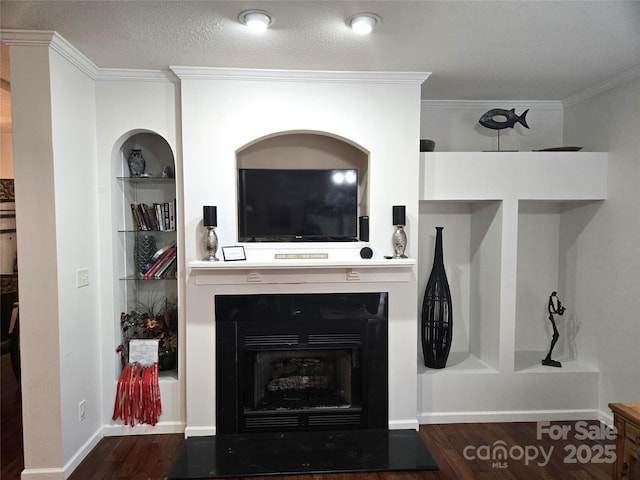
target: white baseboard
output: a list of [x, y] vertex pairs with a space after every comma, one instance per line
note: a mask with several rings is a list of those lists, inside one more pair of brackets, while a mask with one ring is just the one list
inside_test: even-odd
[[21, 476], [21, 480], [64, 480], [65, 476], [64, 469], [60, 468], [51, 469], [53, 468], [49, 468], [47, 469], [26, 469], [22, 471]]
[[117, 436], [136, 435], [159, 434], [166, 434], [185, 433], [185, 422], [160, 422], [153, 426], [144, 424], [132, 426], [126, 425], [105, 425], [103, 428], [104, 436]]
[[63, 468], [57, 468], [35, 469], [25, 468], [21, 474], [21, 480], [63, 480], [69, 477], [78, 466], [95, 447], [103, 437], [103, 429], [101, 428], [94, 433], [70, 459]]
[[507, 422], [550, 421], [561, 421], [566, 420], [570, 421], [583, 420], [602, 420], [603, 414], [599, 410], [593, 409], [582, 409], [578, 410], [551, 410], [529, 411], [490, 411], [468, 412], [424, 412], [420, 414], [418, 419], [421, 424], [472, 423]]
[[85, 443], [71, 458], [66, 464], [63, 469], [64, 473], [64, 478], [68, 478], [71, 474], [100, 441], [103, 437], [103, 429], [98, 429]]
[[208, 427], [187, 427], [185, 430], [185, 438], [193, 437], [206, 436], [212, 436], [216, 435], [216, 428], [212, 426]]
[[614, 420], [613, 415], [610, 410], [606, 412], [600, 411], [599, 410], [599, 415], [598, 420], [606, 425], [611, 426], [615, 425], [614, 424]]
[[395, 421], [389, 421], [389, 430], [419, 430], [419, 422], [416, 420], [397, 420]]

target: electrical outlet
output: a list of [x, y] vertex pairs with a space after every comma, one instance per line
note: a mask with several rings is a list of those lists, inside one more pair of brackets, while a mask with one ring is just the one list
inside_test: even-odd
[[78, 269], [76, 272], [76, 287], [78, 288], [85, 287], [89, 285], [89, 269], [87, 268], [81, 268], [83, 269]]
[[78, 420], [79, 422], [83, 422], [85, 420], [86, 416], [86, 402], [87, 401], [83, 400], [79, 402], [78, 409]]

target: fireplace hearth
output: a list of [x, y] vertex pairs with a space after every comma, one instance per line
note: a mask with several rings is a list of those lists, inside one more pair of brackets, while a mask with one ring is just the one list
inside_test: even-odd
[[225, 434], [278, 431], [301, 431], [351, 429], [386, 429], [388, 424], [388, 316], [386, 291], [369, 293], [217, 295], [215, 300], [216, 316], [216, 380], [217, 400], [216, 409], [218, 433]]

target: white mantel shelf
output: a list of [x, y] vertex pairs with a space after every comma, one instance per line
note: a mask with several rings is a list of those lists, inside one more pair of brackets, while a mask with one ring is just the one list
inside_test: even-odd
[[253, 261], [249, 262], [245, 261], [190, 261], [189, 266], [196, 285], [212, 284], [273, 283], [348, 283], [370, 282], [374, 283], [387, 282], [408, 282], [413, 274], [413, 269], [416, 264], [416, 260], [411, 258], [405, 259], [363, 259], [341, 260], [293, 260]]
[[209, 270], [216, 271], [229, 270], [234, 271], [243, 270], [316, 269], [354, 268], [361, 269], [373, 268], [377, 269], [384, 268], [399, 268], [410, 269], [416, 264], [416, 260], [411, 258], [404, 259], [356, 259], [348, 261], [341, 260], [337, 261], [325, 260], [277, 260], [266, 262], [226, 261], [191, 261], [188, 266], [193, 270]]

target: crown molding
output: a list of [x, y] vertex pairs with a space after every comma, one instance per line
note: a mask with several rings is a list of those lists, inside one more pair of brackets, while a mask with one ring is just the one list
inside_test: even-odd
[[13, 45], [28, 46], [49, 46], [55, 36], [60, 36], [54, 31], [26, 30], [8, 29], [0, 29], [0, 40], [5, 43], [11, 46]]
[[393, 72], [349, 71], [294, 70], [229, 68], [207, 67], [170, 66], [171, 70], [182, 80], [246, 80], [263, 81], [306, 82], [310, 81], [332, 83], [406, 84], [421, 85], [430, 76], [431, 72]]
[[514, 108], [518, 109], [527, 108], [534, 108], [538, 110], [546, 109], [547, 110], [563, 110], [563, 104], [561, 100], [553, 101], [529, 100], [515, 100], [511, 101], [505, 100], [421, 100], [421, 107], [452, 109], [451, 108], [476, 110], [480, 108], [502, 108], [509, 109]]
[[179, 79], [171, 70], [154, 70], [132, 69], [99, 68], [95, 78], [95, 80], [104, 82], [109, 81], [134, 81], [157, 82], [164, 82], [179, 83]]
[[92, 62], [71, 44], [55, 31], [12, 30], [0, 30], [0, 39], [5, 43], [11, 46], [46, 47], [55, 51], [92, 79], [95, 79], [98, 71], [96, 65]]
[[0, 40], [10, 46], [47, 47], [55, 51], [92, 79], [96, 81], [153, 81], [178, 83], [178, 78], [169, 70], [146, 70], [99, 68], [90, 60], [59, 34], [53, 31], [16, 30], [3, 29], [0, 32]]
[[569, 107], [580, 103], [609, 90], [613, 89], [640, 78], [640, 65], [635, 67], [609, 79], [584, 90], [568, 97], [563, 102], [564, 107]]

